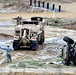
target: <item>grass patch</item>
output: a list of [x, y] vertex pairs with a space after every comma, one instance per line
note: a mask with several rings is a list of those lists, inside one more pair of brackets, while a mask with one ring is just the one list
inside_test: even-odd
[[68, 20], [70, 19], [60, 18], [57, 17], [57, 18], [52, 19], [54, 18], [45, 18], [45, 23], [46, 25], [55, 26], [61, 26], [70, 24], [75, 22], [75, 20], [73, 21], [72, 19]]
[[45, 23], [46, 25], [55, 26], [61, 26], [69, 23], [62, 20], [62, 19], [57, 17], [57, 18], [52, 19], [54, 18], [45, 18]]
[[22, 67], [27, 68], [36, 68], [34, 69], [42, 68], [46, 68], [47, 66], [47, 65], [42, 63], [42, 61], [32, 60], [29, 60], [25, 61], [19, 62], [17, 66], [16, 65], [12, 65], [9, 67], [14, 68], [24, 68]]

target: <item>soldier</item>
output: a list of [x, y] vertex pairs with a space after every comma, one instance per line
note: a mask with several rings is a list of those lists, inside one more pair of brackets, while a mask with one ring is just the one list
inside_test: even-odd
[[1, 49], [6, 50], [6, 51], [7, 63], [11, 62], [10, 63], [12, 62], [11, 54], [12, 48], [9, 47], [9, 43], [7, 46], [7, 48], [1, 48], [0, 46]]
[[20, 25], [21, 23], [21, 19], [23, 18], [19, 16], [15, 18], [12, 19], [16, 20], [17, 25]]

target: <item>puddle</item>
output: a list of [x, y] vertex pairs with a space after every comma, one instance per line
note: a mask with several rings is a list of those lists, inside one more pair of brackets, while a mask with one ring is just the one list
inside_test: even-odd
[[62, 44], [66, 44], [63, 40], [62, 38], [58, 37], [55, 37], [51, 38], [46, 38], [44, 43], [46, 44], [53, 43]]
[[13, 26], [15, 24], [13, 22], [9, 21], [1, 22], [0, 20], [0, 26]]
[[15, 10], [7, 10], [0, 8], [0, 13], [7, 13], [14, 12], [18, 12]]
[[[10, 44], [10, 46], [13, 50], [13, 48], [12, 44], [13, 40], [5, 40], [7, 41], [3, 40], [3, 42], [1, 39], [0, 43], [0, 47], [2, 48], [6, 48], [7, 47], [6, 44]], [[3, 49], [0, 49], [1, 50]]]

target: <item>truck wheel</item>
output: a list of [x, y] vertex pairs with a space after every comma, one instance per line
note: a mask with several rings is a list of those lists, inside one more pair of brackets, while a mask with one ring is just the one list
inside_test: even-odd
[[39, 44], [42, 45], [43, 41], [41, 40], [40, 39]]
[[41, 33], [43, 34], [41, 34], [39, 43], [41, 46], [44, 42], [44, 32]]
[[20, 46], [16, 47], [15, 46], [14, 50], [19, 50], [20, 48]]
[[20, 40], [14, 40], [13, 45], [14, 50], [18, 50], [20, 47], [19, 45], [18, 47], [19, 41]]
[[29, 47], [33, 50], [37, 50], [39, 46], [38, 42], [36, 41], [31, 41], [31, 46]]
[[68, 44], [73, 44], [74, 42], [75, 41], [70, 38], [66, 36], [63, 38], [64, 41], [70, 43]]
[[42, 45], [44, 41], [44, 38], [42, 38], [39, 42], [40, 45]]

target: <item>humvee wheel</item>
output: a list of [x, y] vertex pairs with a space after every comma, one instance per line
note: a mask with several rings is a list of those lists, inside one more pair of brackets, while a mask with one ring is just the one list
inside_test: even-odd
[[70, 60], [65, 59], [65, 63], [64, 64], [68, 66], [70, 65]]
[[73, 64], [76, 65], [76, 52], [73, 60]]

